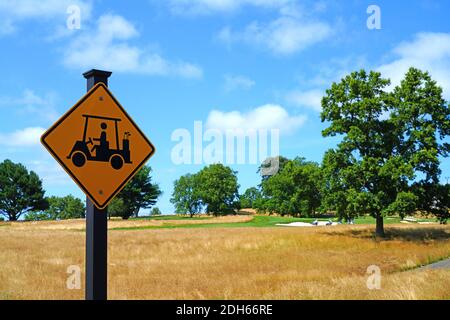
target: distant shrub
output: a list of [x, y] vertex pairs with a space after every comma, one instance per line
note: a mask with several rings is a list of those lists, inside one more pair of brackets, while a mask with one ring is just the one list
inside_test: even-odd
[[150, 215], [154, 216], [158, 215], [162, 215], [162, 213], [158, 207], [155, 207], [151, 210]]
[[45, 211], [31, 211], [26, 214], [24, 218], [25, 221], [40, 221], [51, 220], [53, 219], [52, 216]]

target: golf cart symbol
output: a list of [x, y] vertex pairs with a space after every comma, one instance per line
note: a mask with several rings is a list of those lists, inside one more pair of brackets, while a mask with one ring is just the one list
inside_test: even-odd
[[[91, 115], [82, 115], [85, 119], [84, 131], [82, 140], [76, 141], [67, 159], [71, 159], [73, 164], [77, 167], [83, 167], [87, 161], [108, 162], [115, 170], [119, 170], [123, 167], [124, 163], [131, 164], [130, 157], [130, 151], [129, 138], [131, 134], [129, 132], [125, 132], [122, 140], [122, 148], [120, 148], [119, 141], [119, 134], [118, 123], [122, 119]], [[88, 124], [90, 119], [97, 119], [102, 120], [101, 127], [102, 131], [99, 138], [87, 138]], [[106, 132], [107, 126], [107, 122], [114, 124], [115, 131], [116, 147], [118, 149], [111, 149]], [[95, 145], [94, 141], [99, 143]], [[87, 146], [91, 145], [91, 149]]]

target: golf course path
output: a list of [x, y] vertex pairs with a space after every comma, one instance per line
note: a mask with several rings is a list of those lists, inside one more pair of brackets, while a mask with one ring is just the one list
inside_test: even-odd
[[450, 258], [438, 262], [427, 265], [422, 267], [421, 269], [450, 269]]

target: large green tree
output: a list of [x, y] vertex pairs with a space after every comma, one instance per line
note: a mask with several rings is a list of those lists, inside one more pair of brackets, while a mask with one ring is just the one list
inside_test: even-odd
[[176, 213], [189, 214], [191, 218], [195, 214], [201, 212], [202, 206], [202, 202], [200, 196], [200, 190], [199, 177], [198, 175], [186, 174], [174, 182], [174, 189], [172, 195], [171, 202], [175, 205]]
[[136, 216], [137, 218], [140, 209], [151, 208], [156, 203], [157, 199], [162, 193], [158, 184], [152, 182], [151, 173], [152, 170], [150, 166], [144, 166], [139, 171], [128, 183], [120, 193], [116, 197], [120, 204], [116, 206], [116, 209], [123, 212], [115, 212], [114, 215], [118, 215], [125, 219], [127, 219], [132, 216]]
[[321, 178], [321, 169], [317, 163], [307, 161], [303, 158], [297, 158], [285, 162], [281, 170], [276, 174], [263, 180], [261, 186], [263, 196], [262, 200], [256, 202], [257, 210], [272, 213], [277, 213], [283, 215], [287, 214], [305, 216], [314, 216], [321, 203], [321, 192], [320, 188]]
[[221, 164], [212, 164], [202, 169], [198, 174], [198, 183], [199, 195], [206, 210], [206, 212], [216, 215], [221, 215], [235, 213], [238, 208], [239, 210], [239, 200], [238, 189], [239, 187], [236, 174], [237, 173], [230, 168]]
[[11, 221], [17, 221], [22, 215], [32, 211], [44, 210], [48, 208], [48, 203], [44, 197], [45, 192], [42, 186], [42, 182], [36, 173], [32, 171], [29, 172], [22, 164], [16, 164], [9, 160], [5, 160], [0, 165], [0, 214], [6, 217]]
[[[334, 189], [339, 191], [335, 200], [328, 198], [329, 203], [335, 203], [334, 209], [344, 211], [346, 215], [370, 214], [376, 218], [376, 235], [384, 237], [384, 216], [396, 213], [403, 215], [413, 213], [417, 205], [418, 198], [411, 189], [411, 183], [417, 180], [436, 184], [440, 175], [439, 164], [439, 156], [446, 157], [450, 149], [450, 145], [442, 140], [450, 134], [450, 110], [442, 96], [442, 90], [427, 73], [411, 67], [402, 81], [393, 91], [389, 91], [390, 80], [382, 78], [380, 73], [361, 71], [352, 73], [337, 83], [333, 83], [322, 100], [322, 121], [330, 123], [323, 132], [323, 136], [341, 136], [342, 140], [334, 151], [328, 152], [324, 160], [324, 166], [329, 178], [335, 179], [330, 184], [330, 191]], [[342, 207], [337, 209], [338, 199], [343, 199]]]

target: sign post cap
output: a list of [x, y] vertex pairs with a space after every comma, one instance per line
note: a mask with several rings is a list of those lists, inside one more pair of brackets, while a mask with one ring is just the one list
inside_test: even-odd
[[101, 77], [108, 78], [111, 76], [112, 72], [108, 71], [105, 71], [96, 69], [92, 69], [88, 71], [84, 73], [83, 72], [83, 76], [87, 79], [94, 77]]

